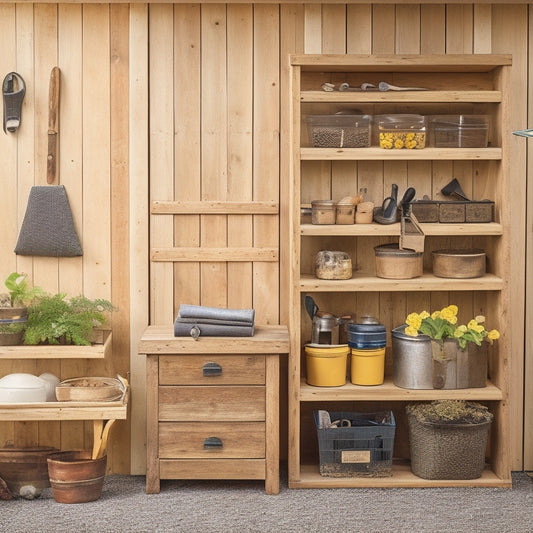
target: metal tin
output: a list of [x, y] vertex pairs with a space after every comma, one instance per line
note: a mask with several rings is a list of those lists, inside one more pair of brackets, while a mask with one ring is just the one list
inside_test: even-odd
[[336, 203], [332, 200], [315, 200], [311, 202], [312, 208], [312, 224], [336, 224]]
[[445, 249], [432, 251], [433, 267], [433, 274], [438, 277], [460, 279], [478, 278], [484, 275], [486, 270], [486, 253], [481, 249]]
[[348, 344], [351, 348], [362, 349], [372, 349], [381, 348], [386, 346], [386, 329], [384, 325], [378, 323], [378, 324], [365, 323], [365, 324], [358, 323], [356, 324], [348, 324]]

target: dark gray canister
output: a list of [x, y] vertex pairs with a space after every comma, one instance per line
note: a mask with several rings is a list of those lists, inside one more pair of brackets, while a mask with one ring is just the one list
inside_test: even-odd
[[429, 337], [425, 335], [411, 336], [405, 334], [405, 324], [392, 330], [393, 381], [396, 386], [408, 389], [433, 389], [432, 374], [432, 362], [431, 341]]

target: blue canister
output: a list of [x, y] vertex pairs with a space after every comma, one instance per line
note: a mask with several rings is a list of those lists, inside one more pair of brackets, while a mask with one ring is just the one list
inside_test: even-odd
[[386, 329], [384, 325], [378, 323], [376, 319], [375, 321], [365, 321], [364, 323], [348, 324], [348, 344], [351, 348], [362, 349], [371, 349], [382, 348], [386, 346]]

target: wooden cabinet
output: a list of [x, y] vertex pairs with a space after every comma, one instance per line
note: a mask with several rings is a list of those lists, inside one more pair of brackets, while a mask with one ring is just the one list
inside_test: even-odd
[[[290, 58], [291, 103], [289, 132], [291, 141], [290, 196], [290, 313], [291, 353], [289, 369], [289, 487], [432, 486], [468, 485], [477, 486], [510, 486], [508, 379], [510, 344], [506, 331], [510, 315], [509, 212], [512, 207], [507, 147], [511, 133], [508, 122], [511, 58], [505, 55], [373, 56], [335, 55], [295, 55]], [[395, 183], [399, 188], [399, 198], [410, 185], [417, 190], [417, 198], [446, 199], [439, 191], [455, 177], [472, 199], [495, 200], [494, 221], [489, 223], [455, 224], [421, 224], [425, 234], [424, 275], [406, 281], [376, 278], [374, 246], [399, 241], [400, 224], [313, 225], [300, 223], [300, 211], [314, 200], [338, 200], [347, 195], [365, 194], [365, 199], [380, 205]], [[393, 384], [390, 330], [403, 323], [408, 312], [439, 309], [451, 303], [458, 305], [461, 321], [480, 314], [487, 316], [487, 324], [503, 333], [493, 348], [490, 360], [490, 380], [486, 388], [441, 391], [400, 389]], [[490, 465], [479, 480], [426, 481], [410, 473], [407, 423], [403, 409], [408, 401], [440, 399], [474, 399], [489, 404], [494, 415], [488, 457]], [[491, 117], [488, 148], [465, 148], [383, 149], [375, 145], [367, 148], [318, 148], [310, 146], [306, 131], [306, 116], [339, 112], [374, 115], [394, 113], [439, 114], [482, 114]], [[385, 384], [373, 387], [356, 386], [350, 383], [336, 389], [306, 385], [304, 345], [311, 339], [311, 322], [303, 303], [306, 294], [312, 295], [320, 309], [339, 315], [376, 316], [388, 329]], [[397, 422], [393, 474], [390, 478], [330, 478], [319, 475], [316, 430], [311, 411], [316, 408], [365, 412], [380, 408], [393, 409]], [[456, 247], [463, 248], [476, 247], [485, 249], [488, 259], [487, 275], [473, 279], [443, 279], [431, 273], [431, 250]], [[354, 269], [351, 280], [322, 280], [315, 278], [313, 266], [316, 253], [324, 249], [345, 251], [350, 255]], [[337, 86], [345, 81], [355, 88], [365, 82], [376, 84], [384, 80], [399, 86], [428, 87], [427, 91], [324, 92], [321, 87], [326, 81]]]
[[160, 489], [160, 479], [264, 479], [266, 492], [273, 495], [279, 493], [279, 355], [288, 353], [289, 343], [287, 328], [283, 326], [257, 326], [253, 337], [200, 337], [197, 341], [186, 337], [174, 337], [171, 327], [149, 326], [139, 343], [139, 351], [147, 356], [147, 460], [146, 493], [157, 493]]

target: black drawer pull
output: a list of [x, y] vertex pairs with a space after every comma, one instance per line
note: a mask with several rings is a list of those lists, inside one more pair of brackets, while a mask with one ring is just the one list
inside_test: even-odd
[[204, 444], [203, 446], [205, 450], [222, 448], [223, 447], [223, 443], [221, 439], [217, 437], [209, 437], [204, 440]]
[[222, 375], [222, 368], [218, 363], [214, 362], [208, 362], [204, 364], [202, 369], [204, 378], [205, 377]]

